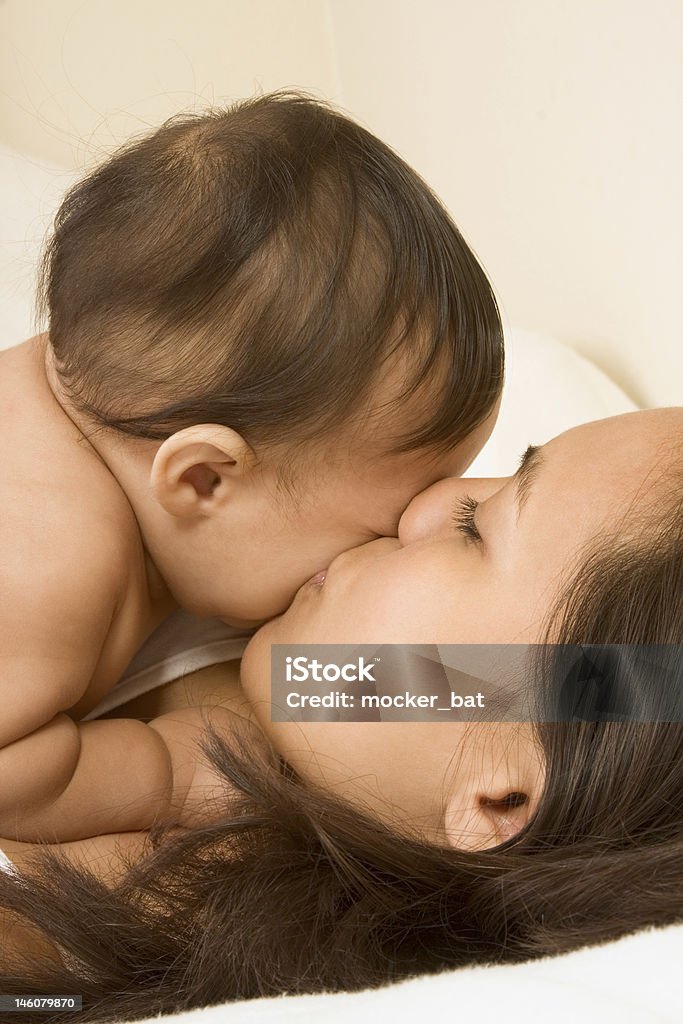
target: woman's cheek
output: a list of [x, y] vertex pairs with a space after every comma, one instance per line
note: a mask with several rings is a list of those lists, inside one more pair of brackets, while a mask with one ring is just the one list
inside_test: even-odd
[[327, 643], [368, 644], [404, 642], [404, 637], [412, 619], [414, 609], [410, 580], [379, 570], [376, 574], [368, 573], [346, 594], [329, 592], [327, 605], [323, 596], [316, 624], [318, 628], [314, 642]]

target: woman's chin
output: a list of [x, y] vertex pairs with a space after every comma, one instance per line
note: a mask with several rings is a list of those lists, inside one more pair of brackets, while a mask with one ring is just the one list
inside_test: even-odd
[[283, 616], [281, 615], [268, 621], [257, 630], [248, 642], [242, 656], [240, 671], [241, 685], [248, 699], [253, 702], [266, 700], [270, 702], [271, 656], [271, 644], [277, 642], [277, 627]]

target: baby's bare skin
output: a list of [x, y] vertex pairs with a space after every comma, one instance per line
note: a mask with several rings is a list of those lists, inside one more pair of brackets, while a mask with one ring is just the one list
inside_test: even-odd
[[115, 683], [143, 641], [176, 605], [147, 554], [129, 500], [104, 462], [55, 399], [45, 375], [45, 335], [0, 353], [0, 427], [3, 439], [3, 471], [0, 480], [0, 594], [0, 835], [22, 841], [69, 841], [109, 832], [142, 829], [177, 812], [183, 806], [192, 774], [187, 754], [199, 731], [195, 711], [185, 718], [162, 716], [149, 725], [133, 719], [79, 722]]
[[[78, 698], [68, 706], [76, 718], [88, 713], [117, 681], [140, 644], [175, 606], [145, 552], [135, 517], [127, 498], [107, 466], [55, 399], [45, 376], [43, 336], [0, 353], [0, 427], [3, 439], [3, 468], [0, 491], [3, 514], [0, 524], [0, 570], [3, 593], [3, 609], [0, 624], [3, 664], [19, 659], [29, 664], [42, 657], [48, 659], [52, 678], [56, 663], [65, 662], [59, 670], [60, 681]], [[20, 717], [3, 701], [2, 743], [19, 728]], [[69, 591], [80, 600], [75, 604], [69, 601]], [[66, 665], [77, 650], [77, 663]]]

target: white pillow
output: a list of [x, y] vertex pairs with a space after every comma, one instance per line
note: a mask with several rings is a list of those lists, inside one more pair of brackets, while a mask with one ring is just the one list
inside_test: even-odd
[[609, 376], [573, 349], [548, 335], [508, 326], [505, 331], [506, 359], [506, 377], [499, 417], [490, 439], [464, 475], [471, 477], [492, 477], [509, 475], [515, 471], [524, 450], [530, 444], [542, 444], [566, 430], [585, 422], [638, 410], [636, 403], [621, 390]]

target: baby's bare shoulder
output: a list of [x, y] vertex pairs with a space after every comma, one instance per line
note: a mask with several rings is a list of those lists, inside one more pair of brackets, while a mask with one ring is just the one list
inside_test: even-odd
[[[9, 621], [17, 636], [38, 628], [45, 640], [54, 631], [52, 623], [59, 627], [60, 633], [49, 637], [55, 657], [70, 634], [85, 623], [99, 620], [108, 625], [126, 587], [128, 558], [135, 553], [133, 532], [124, 516], [118, 524], [110, 506], [105, 514], [85, 498], [80, 505], [56, 493], [43, 509], [17, 507], [0, 524], [0, 588], [4, 597], [0, 620], [0, 636], [7, 634]], [[0, 503], [4, 496], [0, 486]]]
[[78, 510], [62, 497], [53, 499], [43, 519], [13, 517], [0, 528], [0, 590], [4, 597], [0, 614], [0, 659], [3, 667], [0, 689], [3, 723], [0, 733], [0, 747], [38, 727], [56, 713], [70, 708], [83, 698], [95, 678], [125, 591], [129, 558], [128, 529], [118, 530], [112, 518], [95, 520], [87, 500]]
[[0, 682], [0, 748], [38, 729], [60, 712], [95, 703], [115, 682], [136, 647], [132, 630], [122, 636], [118, 611], [128, 592], [128, 565], [137, 558], [129, 522], [109, 505], [106, 515], [86, 497], [79, 507], [64, 495], [54, 495], [42, 518], [32, 515], [23, 520], [15, 516], [0, 527], [0, 590], [4, 596], [0, 613], [0, 661], [3, 667]]
[[27, 685], [30, 678], [45, 688], [47, 675], [57, 688], [59, 675], [79, 694], [89, 682], [118, 607], [129, 588], [130, 566], [140, 563], [141, 539], [131, 507], [114, 477], [64, 413], [49, 400], [32, 370], [24, 345], [0, 354], [0, 458], [3, 470], [0, 476], [0, 587], [3, 599], [0, 615], [0, 653], [3, 663], [3, 678], [19, 674], [16, 685]]
[[0, 353], [0, 506], [0, 577], [15, 590], [28, 592], [35, 601], [42, 601], [67, 588], [76, 588], [86, 599], [107, 592], [114, 580], [124, 574], [122, 559], [140, 540], [135, 519], [127, 497], [102, 459], [55, 400], [37, 363], [32, 342]]
[[[140, 536], [130, 505], [114, 478], [98, 461], [66, 448], [55, 452], [48, 466], [38, 458], [32, 443], [24, 445], [19, 437], [9, 462], [9, 472], [0, 475], [0, 507], [4, 510], [0, 522], [0, 579], [3, 593], [19, 607], [26, 605], [50, 619], [62, 620], [74, 614], [77, 605], [87, 617], [106, 605], [112, 612], [127, 576], [130, 557], [139, 557]], [[5, 618], [6, 607], [0, 617]]]

